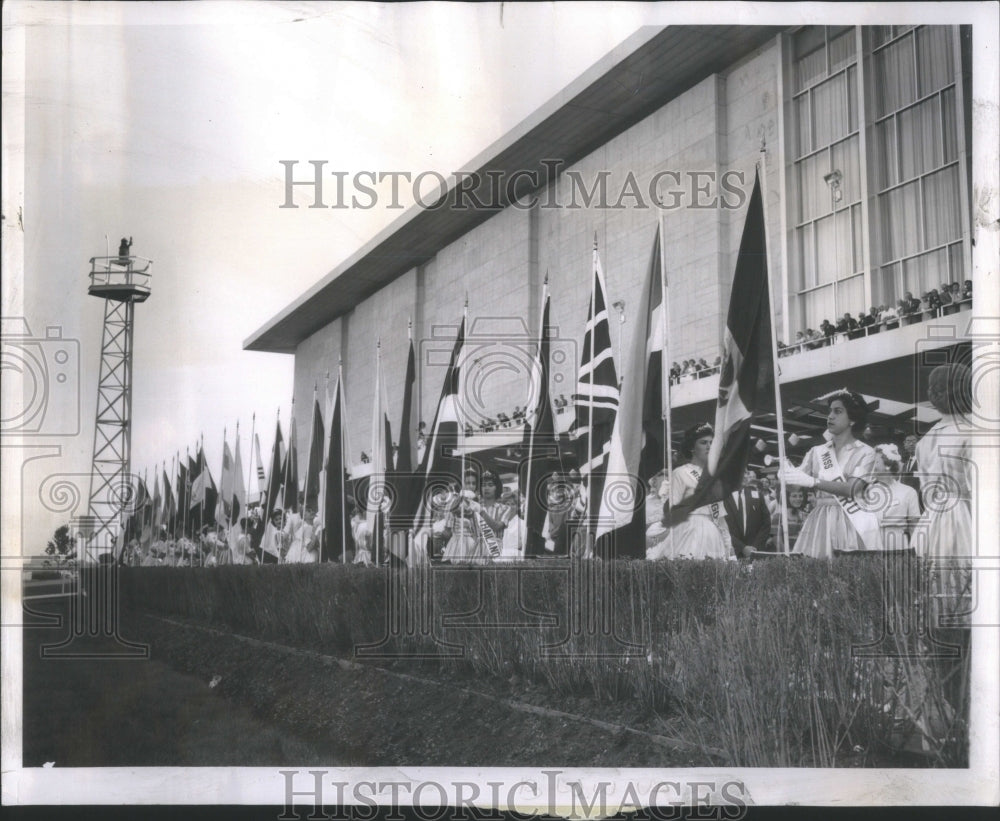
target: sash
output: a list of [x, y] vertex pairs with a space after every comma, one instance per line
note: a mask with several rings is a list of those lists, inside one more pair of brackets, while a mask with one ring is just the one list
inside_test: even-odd
[[[725, 516], [723, 505], [721, 501], [717, 501], [702, 506], [691, 511], [692, 514], [709, 515], [718, 526], [720, 518]], [[682, 467], [694, 481], [696, 486], [700, 480], [702, 473], [701, 469], [691, 463]]]
[[[864, 509], [852, 498], [847, 498], [831, 494], [840, 505], [858, 534], [867, 550], [881, 550], [880, 526], [877, 515]], [[821, 446], [819, 479], [823, 481], [837, 481], [846, 482], [839, 464], [836, 458], [832, 443]]]

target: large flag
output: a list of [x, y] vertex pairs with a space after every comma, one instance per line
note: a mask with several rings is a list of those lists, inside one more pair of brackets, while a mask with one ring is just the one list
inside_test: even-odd
[[137, 477], [136, 487], [132, 514], [126, 520], [124, 531], [125, 545], [134, 539], [140, 540], [149, 515], [150, 505], [150, 496], [145, 480], [141, 477]]
[[231, 489], [229, 521], [234, 524], [238, 524], [241, 517], [246, 516], [247, 500], [247, 493], [243, 476], [239, 431], [237, 427], [235, 448], [232, 491]]
[[192, 509], [191, 518], [192, 528], [200, 528], [214, 520], [218, 497], [218, 491], [206, 460], [202, 444], [198, 452], [198, 471], [192, 482], [190, 504]]
[[[576, 441], [581, 477], [588, 490], [587, 515], [596, 538], [615, 527], [617, 516], [608, 517], [618, 507], [611, 498], [605, 499], [605, 485], [613, 455], [616, 467], [620, 466], [615, 482], [626, 479], [621, 473], [625, 465], [620, 438], [615, 436], [619, 402], [619, 387], [612, 350], [603, 272], [595, 243], [593, 255], [593, 284], [575, 396], [576, 415], [572, 435]], [[631, 506], [627, 515], [631, 518]]]
[[186, 524], [186, 517], [188, 509], [188, 500], [190, 488], [190, 479], [188, 467], [185, 462], [180, 458], [178, 454], [177, 495], [175, 520], [171, 524], [171, 536], [175, 538], [178, 534], [178, 527], [184, 528]]
[[266, 521], [270, 521], [272, 512], [281, 505], [281, 500], [277, 496], [282, 484], [282, 469], [284, 462], [284, 447], [279, 418], [276, 424], [276, 430], [266, 491], [266, 500], [265, 505]]
[[328, 402], [327, 416], [329, 424], [326, 448], [326, 458], [323, 471], [323, 502], [319, 515], [323, 530], [321, 546], [321, 561], [346, 561], [348, 550], [353, 551], [353, 540], [348, 516], [346, 459], [348, 451], [345, 443], [344, 409], [342, 379], [339, 375], [332, 401]]
[[264, 465], [261, 456], [259, 434], [255, 434], [253, 443], [254, 453], [251, 458], [252, 463], [255, 454], [256, 462], [256, 472], [258, 491], [258, 500], [263, 501], [266, 496], [268, 487]]
[[319, 511], [318, 502], [320, 494], [320, 478], [324, 454], [324, 448], [325, 430], [319, 402], [314, 390], [314, 398], [312, 418], [310, 428], [310, 439], [307, 460], [304, 491], [304, 505], [312, 511]]
[[159, 471], [154, 468], [154, 488], [152, 500], [152, 533], [158, 534], [159, 528], [163, 521], [163, 515], [162, 498], [160, 486], [160, 478]]
[[647, 300], [645, 366], [645, 375], [642, 420], [643, 438], [640, 459], [640, 478], [647, 480], [666, 467], [665, 448], [664, 407], [669, 403], [665, 391], [669, 381], [663, 379], [665, 336], [664, 312], [668, 309], [664, 302], [665, 284], [662, 271], [660, 230], [658, 225], [648, 269], [646, 288]]
[[391, 537], [390, 553], [405, 562], [407, 549], [406, 531], [411, 528], [420, 505], [420, 494], [423, 483], [418, 473], [412, 434], [416, 427], [415, 411], [413, 399], [416, 376], [416, 360], [412, 336], [409, 341], [409, 346], [403, 394], [402, 416], [398, 437], [398, 453], [395, 465], [390, 475], [390, 482], [394, 499], [390, 519], [390, 531], [401, 531], [401, 535]]
[[688, 504], [678, 506], [674, 521], [685, 517], [690, 510], [721, 499], [742, 486], [751, 448], [751, 420], [773, 385], [774, 367], [771, 343], [771, 309], [769, 303], [765, 228], [759, 177], [755, 174], [755, 182], [748, 209], [734, 276], [723, 346], [723, 358], [715, 423], [715, 433], [709, 455], [707, 468]]
[[543, 495], [547, 479], [560, 470], [561, 465], [549, 391], [550, 352], [552, 333], [550, 322], [550, 299], [546, 285], [544, 290], [539, 342], [531, 373], [530, 394], [533, 404], [526, 416], [523, 444], [527, 454], [527, 460], [522, 467], [519, 483], [520, 490], [525, 496], [525, 539], [524, 552], [527, 557], [544, 555], [544, 538], [542, 534], [546, 512]]
[[176, 518], [176, 501], [165, 468], [163, 469], [163, 505], [162, 524], [166, 526], [171, 534], [172, 533]]
[[225, 526], [229, 521], [230, 517], [232, 492], [234, 477], [233, 456], [224, 437], [222, 470], [221, 471], [218, 498], [214, 513], [216, 522]]
[[425, 524], [430, 514], [428, 494], [443, 482], [450, 481], [462, 487], [461, 460], [456, 453], [459, 443], [459, 400], [462, 383], [462, 369], [464, 357], [465, 319], [463, 318], [452, 352], [423, 460], [420, 468], [425, 480], [423, 496], [414, 525], [415, 531]]
[[298, 503], [298, 473], [297, 450], [297, 437], [294, 412], [293, 408], [289, 435], [288, 448], [282, 474], [283, 494], [282, 492], [283, 506], [286, 511], [294, 510]]

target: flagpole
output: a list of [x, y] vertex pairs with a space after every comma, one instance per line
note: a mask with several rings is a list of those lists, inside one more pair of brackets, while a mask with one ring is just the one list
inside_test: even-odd
[[[229, 512], [226, 517], [227, 521], [226, 541], [228, 546], [230, 537], [229, 535], [233, 525], [233, 515], [235, 511], [235, 505], [232, 504], [232, 498], [230, 498]], [[238, 448], [239, 442], [239, 418], [236, 425], [235, 447]], [[233, 461], [231, 476], [236, 477], [235, 468], [236, 466], [235, 451], [232, 455]], [[225, 500], [223, 496], [223, 511], [225, 514]], [[235, 492], [235, 479], [234, 477], [232, 491]], [[220, 487], [220, 495], [224, 489]], [[225, 442], [224, 449], [223, 453], [225, 453]], [[223, 462], [225, 461], [223, 456]]]
[[341, 498], [342, 552], [342, 564], [346, 565], [346, 520], [347, 514], [346, 503], [346, 472], [344, 464], [346, 440], [346, 403], [343, 388], [342, 358], [338, 356], [338, 379], [336, 391], [340, 405], [340, 454], [341, 462], [339, 466], [339, 482], [341, 486]]
[[[176, 515], [176, 507], [169, 523], [169, 537], [172, 541], [175, 537]], [[176, 485], [176, 458], [172, 456], [171, 465], [171, 472], [174, 476]], [[179, 456], [178, 452], [177, 456]]]
[[187, 470], [185, 478], [185, 491], [184, 510], [182, 520], [182, 537], [187, 539], [188, 533], [187, 529], [190, 505], [191, 480], [190, 475], [190, 460], [189, 447], [186, 446], [186, 452]]
[[779, 456], [779, 481], [783, 547], [782, 552], [788, 554], [790, 550], [788, 527], [787, 498], [786, 485], [781, 477], [782, 473], [781, 468], [786, 460], [783, 415], [779, 382], [780, 370], [778, 363], [772, 279], [772, 268], [770, 254], [770, 245], [767, 241], [766, 192], [766, 142], [762, 139], [760, 153], [759, 168], [761, 183], [762, 210], [765, 232], [765, 252], [767, 272], [770, 336], [773, 366], [773, 384]]
[[[248, 507], [249, 495], [249, 489], [251, 485], [253, 470], [254, 453], [255, 449], [254, 447], [255, 443], [254, 439], [255, 433], [255, 412], [253, 412], [252, 417], [251, 435], [250, 436], [249, 443], [250, 453], [248, 462], [249, 466], [247, 483], [246, 487], [247, 503], [244, 507]], [[258, 490], [258, 498], [259, 496], [259, 488]]]
[[[668, 363], [670, 359], [670, 314], [668, 298], [666, 251], [664, 224], [664, 215], [661, 210], [658, 219], [658, 227], [660, 242], [660, 251], [661, 273], [660, 279], [661, 293], [661, 323], [663, 330], [663, 348], [661, 358], [661, 399], [664, 434], [664, 465], [667, 473], [668, 501], [671, 505], [670, 490], [672, 486], [673, 460], [672, 455], [672, 393], [670, 379], [670, 369]], [[667, 537], [670, 541], [671, 555], [673, 555], [673, 528], [670, 528]]]
[[[222, 459], [220, 473], [220, 483], [217, 494], [216, 503], [216, 510], [212, 511], [215, 518], [215, 525], [219, 525], [218, 509], [220, 502], [222, 505], [222, 511], [225, 515], [225, 500], [223, 492], [224, 491], [225, 463], [225, 452], [226, 444], [227, 428], [224, 424]], [[230, 518], [224, 515], [228, 523]]]
[[589, 323], [588, 331], [590, 340], [589, 355], [589, 395], [587, 449], [586, 457], [588, 464], [587, 472], [586, 537], [586, 543], [583, 550], [585, 556], [591, 548], [591, 519], [593, 515], [593, 472], [591, 464], [593, 460], [593, 412], [595, 367], [594, 363], [595, 341], [595, 332], [597, 324], [597, 319], [595, 314], [596, 304], [597, 270], [598, 236], [595, 230], [594, 239], [591, 282], [592, 286]]
[[[466, 379], [464, 357], [464, 337], [463, 339], [463, 350], [460, 355], [460, 359], [455, 363], [459, 368], [459, 382], [455, 405], [455, 412], [458, 429], [456, 440], [461, 442], [461, 465], [459, 481], [459, 499], [464, 504], [464, 498], [465, 458], [466, 440], [463, 419], [464, 414], [458, 412], [463, 403]], [[464, 304], [462, 329], [464, 334], [468, 334], [468, 291], [466, 291]], [[464, 514], [462, 520], [462, 536], [466, 537]]]
[[197, 543], [199, 566], [203, 566], [203, 554], [201, 548], [201, 532], [204, 525], [204, 509], [206, 501], [206, 478], [204, 474], [206, 471], [206, 459], [204, 451], [204, 437], [203, 432], [200, 435], [199, 459], [200, 467], [199, 475], [202, 480], [201, 502], [199, 506], [198, 541]]
[[[369, 494], [375, 507], [373, 521], [374, 564], [377, 568], [380, 562], [381, 534], [380, 518], [381, 500], [376, 501], [375, 497], [378, 493], [379, 487], [372, 488], [372, 481], [378, 477], [374, 470], [369, 482]], [[376, 444], [382, 447], [373, 448], [372, 458], [374, 466], [377, 470], [379, 457], [384, 458], [385, 449], [384, 436], [384, 428], [381, 423], [381, 419], [374, 418], [375, 429], [373, 435]], [[382, 398], [380, 389], [381, 371], [381, 343], [380, 336], [377, 338], [376, 355], [375, 390], [376, 398], [376, 408], [382, 410]]]
[[318, 400], [318, 383], [314, 381], [314, 386], [313, 403], [310, 409], [310, 433], [309, 446], [307, 458], [307, 468], [304, 487], [303, 498], [303, 509], [301, 512], [304, 524], [305, 518], [305, 505], [309, 498], [310, 485], [309, 464], [314, 446], [314, 422], [313, 417]]
[[[528, 462], [526, 471], [524, 492], [526, 497], [526, 504], [523, 514], [525, 522], [527, 522], [528, 507], [531, 501], [531, 483], [533, 460], [533, 448], [540, 417], [544, 411], [536, 400], [536, 412], [532, 421], [533, 429], [529, 439]], [[537, 361], [541, 366], [541, 356], [542, 340], [546, 331], [543, 326], [546, 306], [548, 298], [548, 271], [546, 270], [543, 286], [543, 291], [541, 303], [541, 312], [539, 324], [537, 356]], [[529, 538], [527, 529], [525, 529], [525, 544], [519, 546], [526, 556], [527, 544]], [[545, 393], [548, 385], [540, 385], [540, 392]], [[515, 510], [519, 504], [519, 499], [515, 499]], [[541, 369], [543, 376], [545, 369]], [[517, 494], [520, 495], [520, 488]]]

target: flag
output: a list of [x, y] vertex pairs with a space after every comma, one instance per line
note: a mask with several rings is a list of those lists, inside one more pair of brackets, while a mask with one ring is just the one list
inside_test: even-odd
[[233, 473], [233, 482], [230, 499], [229, 521], [234, 524], [238, 524], [241, 518], [246, 515], [247, 501], [247, 493], [244, 480], [239, 436], [239, 432], [237, 427]]
[[125, 521], [124, 532], [124, 541], [126, 545], [133, 539], [140, 540], [149, 502], [149, 495], [147, 485], [142, 477], [137, 477], [136, 481], [134, 501], [132, 512]]
[[707, 468], [689, 501], [679, 506], [673, 520], [682, 520], [692, 509], [720, 500], [733, 491], [741, 488], [751, 449], [751, 421], [762, 400], [766, 398], [774, 378], [774, 364], [771, 345], [771, 311], [769, 303], [764, 217], [759, 178], [757, 174], [748, 209], [735, 270], [723, 346], [723, 356], [715, 421], [715, 433], [709, 454]]
[[280, 426], [280, 419], [276, 424], [276, 430], [266, 491], [266, 501], [265, 505], [266, 515], [266, 521], [270, 521], [271, 515], [277, 507], [281, 506], [281, 501], [278, 496], [278, 492], [282, 484], [282, 470], [285, 458], [283, 439]]
[[344, 406], [342, 386], [342, 378], [338, 377], [333, 398], [328, 404], [329, 432], [326, 441], [326, 456], [323, 472], [323, 503], [319, 512], [323, 531], [321, 546], [321, 561], [346, 561], [348, 551], [353, 551], [353, 541], [348, 516], [346, 460], [347, 451], [344, 432]]
[[190, 489], [190, 479], [187, 466], [183, 460], [181, 460], [178, 454], [177, 495], [175, 520], [172, 524], [171, 531], [171, 537], [177, 537], [177, 526], [184, 528], [186, 521], [186, 513], [188, 509], [188, 497]]
[[371, 471], [365, 482], [359, 483], [357, 491], [360, 497], [359, 502], [363, 500], [367, 523], [373, 538], [373, 557], [376, 564], [380, 562], [380, 548], [382, 540], [383, 520], [381, 507], [383, 496], [386, 492], [386, 473], [391, 467], [391, 431], [388, 416], [381, 356], [381, 347], [380, 342], [377, 346], [375, 374], [375, 393], [372, 416], [371, 463]]
[[325, 429], [319, 403], [314, 390], [314, 398], [312, 418], [310, 428], [310, 439], [307, 460], [304, 493], [304, 505], [312, 511], [318, 511], [319, 488], [324, 452]]
[[161, 524], [163, 520], [162, 497], [160, 487], [160, 481], [159, 472], [154, 469], [154, 488], [152, 500], [152, 528], [153, 532], [158, 533]]
[[648, 269], [646, 288], [647, 300], [645, 364], [645, 376], [642, 418], [643, 436], [640, 460], [640, 478], [647, 480], [666, 467], [665, 454], [664, 408], [668, 403], [665, 393], [666, 383], [663, 378], [665, 337], [664, 312], [668, 309], [664, 302], [664, 284], [661, 257], [661, 237], [658, 225]]
[[294, 413], [293, 409], [290, 427], [288, 447], [282, 473], [283, 479], [283, 492], [278, 494], [282, 500], [282, 505], [286, 511], [294, 510], [298, 503], [298, 474], [297, 451], [297, 437]]
[[424, 478], [424, 489], [413, 529], [419, 530], [429, 518], [430, 512], [428, 496], [443, 483], [451, 481], [461, 487], [461, 459], [456, 453], [459, 441], [459, 399], [462, 382], [462, 368], [464, 355], [465, 320], [463, 317], [452, 352], [423, 460], [420, 470]]
[[168, 530], [172, 534], [176, 518], [176, 503], [166, 470], [164, 468], [163, 475], [163, 505], [162, 524], [167, 526]]
[[259, 434], [254, 434], [254, 444], [256, 460], [256, 472], [258, 488], [258, 500], [262, 499], [266, 496], [268, 488], [264, 465], [261, 456]]
[[587, 515], [597, 537], [613, 529], [614, 518], [607, 518], [618, 506], [604, 491], [613, 454], [616, 466], [624, 466], [620, 437], [615, 437], [619, 400], [619, 387], [612, 351], [603, 272], [596, 246], [593, 255], [593, 286], [584, 339], [576, 393], [574, 397], [577, 412], [572, 434], [576, 442], [582, 482], [588, 488]]
[[409, 341], [409, 346], [403, 394], [402, 418], [400, 423], [397, 460], [390, 477], [394, 500], [390, 520], [390, 532], [402, 531], [402, 535], [390, 539], [390, 553], [404, 562], [407, 556], [407, 531], [412, 525], [419, 508], [422, 483], [418, 474], [412, 434], [416, 428], [413, 398], [416, 376], [416, 360], [412, 336]]
[[226, 526], [230, 521], [232, 505], [232, 495], [234, 483], [234, 471], [233, 458], [227, 442], [224, 440], [222, 469], [217, 503], [215, 509], [215, 519], [217, 523]]
[[519, 474], [519, 492], [525, 494], [525, 557], [544, 555], [544, 539], [542, 531], [546, 514], [544, 487], [549, 477], [560, 470], [561, 463], [549, 392], [549, 373], [552, 330], [550, 323], [550, 299], [546, 285], [543, 297], [543, 307], [539, 331], [539, 342], [531, 373], [530, 396], [534, 401], [530, 411], [526, 414], [523, 441], [528, 457]]
[[197, 468], [197, 473], [194, 477], [191, 488], [190, 504], [192, 511], [190, 519], [193, 533], [196, 526], [198, 531], [214, 517], [218, 498], [218, 492], [205, 457], [203, 446], [199, 446]]

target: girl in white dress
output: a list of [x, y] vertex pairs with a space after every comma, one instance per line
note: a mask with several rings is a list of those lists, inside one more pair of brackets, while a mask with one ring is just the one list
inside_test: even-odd
[[475, 518], [481, 511], [477, 490], [478, 478], [475, 470], [469, 469], [464, 474], [464, 489], [459, 496], [459, 502], [453, 514], [452, 535], [442, 555], [444, 561], [459, 564], [465, 563], [476, 564], [488, 563], [492, 559], [481, 536]]
[[916, 491], [899, 481], [902, 460], [896, 444], [880, 444], [875, 447], [876, 455], [875, 468], [879, 483], [884, 488], [884, 492], [873, 494], [878, 504], [876, 512], [879, 521], [884, 549], [892, 552], [909, 550], [910, 544], [910, 535], [921, 517], [919, 502]]
[[813, 447], [807, 454], [800, 468], [795, 468], [787, 463], [779, 470], [779, 478], [787, 484], [816, 489], [816, 505], [805, 521], [791, 554], [831, 559], [835, 553], [865, 550], [881, 550], [882, 545], [877, 518], [874, 513], [864, 510], [857, 501], [872, 478], [875, 464], [874, 449], [856, 438], [865, 428], [867, 416], [867, 404], [862, 396], [845, 388], [823, 397], [828, 401], [827, 433], [829, 438], [826, 443]]
[[[705, 505], [692, 511], [685, 520], [671, 527], [665, 539], [647, 550], [647, 559], [735, 559], [727, 526], [724, 520], [725, 512], [723, 504], [719, 501]], [[702, 424], [686, 432], [680, 452], [691, 461], [673, 470], [670, 483], [670, 503], [673, 508], [692, 496], [707, 465], [708, 456], [714, 434], [712, 425]]]
[[925, 510], [920, 526], [922, 538], [915, 540], [918, 554], [936, 558], [970, 557], [973, 545], [971, 503], [974, 465], [971, 460], [969, 431], [973, 428], [963, 417], [971, 411], [971, 372], [968, 366], [956, 363], [937, 367], [930, 374], [928, 386], [928, 400], [943, 416], [916, 445], [917, 469]]

